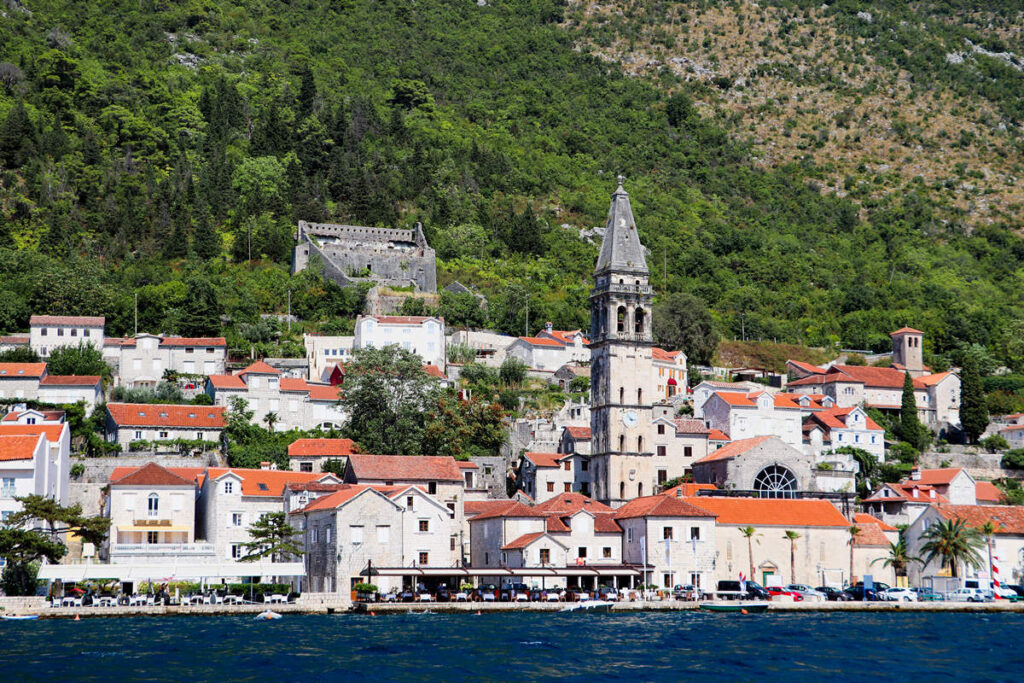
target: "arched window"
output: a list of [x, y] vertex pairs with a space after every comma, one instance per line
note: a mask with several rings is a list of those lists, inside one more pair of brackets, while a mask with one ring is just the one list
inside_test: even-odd
[[619, 498], [624, 500], [625, 496], [625, 482], [620, 482], [620, 487]]
[[623, 306], [619, 306], [617, 310], [617, 332], [622, 333], [625, 331], [626, 320], [627, 314], [627, 309]]
[[643, 438], [642, 436], [638, 436], [637, 441], [637, 452], [643, 452]]
[[618, 447], [619, 452], [624, 452], [625, 448], [625, 436], [624, 434], [620, 434], [619, 439], [619, 449]]
[[159, 496], [155, 493], [151, 493], [148, 498], [148, 517], [157, 517], [159, 513]]
[[643, 485], [642, 483], [638, 483], [638, 488], [637, 493], [638, 497], [642, 497], [644, 495], [643, 490]]
[[624, 404], [624, 387], [620, 387], [619, 400], [619, 405]]
[[637, 308], [634, 313], [634, 333], [638, 335], [643, 334], [645, 326], [645, 311], [641, 308]]
[[641, 406], [643, 402], [642, 397], [642, 388], [638, 388], [637, 391], [637, 404]]
[[759, 496], [765, 498], [792, 498], [797, 488], [797, 481], [795, 475], [787, 468], [777, 465], [770, 465], [762, 470], [755, 478], [754, 487], [758, 492]]

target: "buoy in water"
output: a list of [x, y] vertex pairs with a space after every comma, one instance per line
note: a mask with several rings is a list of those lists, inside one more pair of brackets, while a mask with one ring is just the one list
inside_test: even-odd
[[480, 610], [479, 609], [476, 613], [477, 616], [478, 614], [478, 616], [482, 614]]
[[80, 615], [76, 614], [74, 620], [75, 621], [80, 621]]
[[370, 614], [371, 616], [375, 616], [375, 612], [374, 611], [370, 611]]
[[748, 611], [745, 609], [741, 609], [741, 613], [744, 614], [748, 614]]

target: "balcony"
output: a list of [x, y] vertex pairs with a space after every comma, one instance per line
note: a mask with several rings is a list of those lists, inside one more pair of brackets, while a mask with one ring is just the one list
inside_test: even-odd
[[215, 551], [214, 544], [210, 543], [114, 543], [110, 545], [110, 556], [133, 556], [144, 555], [148, 556], [159, 555], [181, 555], [190, 556], [213, 555]]
[[629, 294], [648, 295], [652, 295], [652, 288], [648, 285], [643, 285], [611, 283], [607, 287], [608, 292]]

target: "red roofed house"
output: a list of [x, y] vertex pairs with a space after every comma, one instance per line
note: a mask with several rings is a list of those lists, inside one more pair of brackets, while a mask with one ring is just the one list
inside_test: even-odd
[[115, 383], [129, 387], [154, 386], [162, 380], [166, 371], [170, 370], [180, 375], [195, 376], [198, 384], [199, 377], [224, 374], [227, 346], [225, 338], [221, 337], [190, 338], [138, 333], [134, 338], [105, 340], [104, 357], [115, 369]]
[[[581, 492], [587, 495], [590, 487], [589, 466], [589, 457], [570, 453], [557, 453], [525, 452], [520, 469], [520, 485], [538, 504], [562, 493]], [[578, 475], [588, 475], [583, 477], [577, 482]]]
[[339, 460], [344, 464], [352, 453], [356, 452], [354, 440], [341, 438], [307, 438], [297, 440], [290, 445], [288, 449], [290, 468], [295, 471], [310, 472], [322, 472], [323, 464], [330, 460]]
[[104, 317], [32, 315], [30, 319], [30, 347], [42, 358], [48, 358], [54, 349], [69, 346], [76, 347], [83, 344], [92, 346], [98, 351], [102, 352], [103, 346], [105, 321]]
[[269, 425], [268, 416], [273, 415], [272, 425], [276, 431], [286, 431], [292, 429], [337, 429], [345, 422], [345, 413], [341, 403], [341, 387], [328, 384], [309, 382], [303, 379], [282, 376], [281, 372], [262, 361], [256, 361], [235, 375], [211, 375], [206, 381], [206, 392], [215, 405], [230, 408], [232, 397], [243, 398], [253, 412], [252, 422]]
[[213, 543], [197, 542], [196, 513], [197, 484], [195, 480], [153, 463], [135, 469], [115, 471], [111, 479], [104, 514], [112, 520], [106, 555], [111, 563], [169, 563], [182, 559], [210, 563], [215, 559]]
[[58, 405], [82, 401], [85, 405], [86, 415], [90, 415], [94, 407], [103, 401], [102, 381], [99, 376], [57, 376], [48, 374], [46, 363], [0, 363], [0, 398], [20, 399]]
[[[355, 584], [368, 580], [360, 574], [372, 563], [375, 568], [424, 568], [437, 570], [454, 567], [460, 559], [457, 529], [448, 509], [417, 486], [380, 487], [361, 484], [344, 484], [336, 491], [320, 497], [289, 515], [292, 525], [300, 529], [304, 537], [307, 591], [349, 593]], [[402, 587], [402, 577], [390, 574], [374, 577], [372, 581], [382, 594]], [[447, 579], [448, 585], [458, 585], [458, 580]]]
[[745, 393], [720, 391], [711, 394], [702, 406], [703, 419], [709, 428], [721, 430], [734, 440], [770, 435], [777, 436], [787, 444], [799, 448], [803, 443], [801, 424], [802, 420], [802, 407], [786, 395], [774, 395], [767, 391]]
[[812, 452], [819, 455], [826, 451], [847, 446], [863, 449], [871, 453], [881, 461], [885, 459], [884, 429], [874, 422], [861, 407], [852, 408], [833, 408], [810, 413], [803, 421], [804, 442], [809, 446]]
[[754, 382], [728, 382], [705, 380], [693, 388], [692, 399], [694, 412], [693, 417], [703, 420], [703, 407], [705, 402], [715, 393], [729, 392], [747, 394], [764, 390], [764, 386]]
[[219, 442], [226, 424], [224, 406], [107, 403], [106, 433], [107, 441], [118, 443], [125, 450], [129, 450], [132, 441], [166, 442], [180, 439], [213, 442]]
[[13, 499], [33, 494], [48, 495], [47, 483], [48, 457], [49, 451], [44, 434], [23, 434], [0, 434], [0, 522], [6, 523], [9, 517], [22, 509], [21, 503]]
[[698, 500], [687, 500], [677, 495], [659, 495], [633, 499], [615, 511], [615, 519], [623, 529], [623, 557], [625, 562], [642, 567], [646, 574], [644, 582], [670, 590], [676, 585], [690, 584], [708, 591], [715, 588], [716, 537], [715, 514], [701, 507]]
[[[962, 519], [970, 528], [979, 529], [987, 522], [991, 522], [996, 529], [992, 537], [992, 554], [993, 564], [997, 569], [996, 577], [1001, 585], [1024, 583], [1024, 506], [935, 504], [928, 507], [907, 529], [905, 533], [909, 554], [924, 558], [922, 547], [926, 541], [923, 534], [935, 523]], [[944, 573], [940, 557], [925, 565], [911, 563], [909, 570], [911, 585], [919, 585], [927, 577], [934, 577]], [[988, 554], [987, 548], [983, 546], [979, 553], [983, 561], [981, 567], [958, 566], [956, 575], [962, 578], [977, 577], [987, 581], [991, 576], [987, 566]]]
[[20, 473], [0, 475], [0, 491], [12, 492], [11, 496], [0, 492], [0, 500], [29, 493], [37, 493], [53, 499], [64, 506], [69, 500], [70, 455], [71, 445], [70, 426], [66, 423], [47, 420], [36, 424], [21, 424], [15, 421], [0, 421], [0, 437], [15, 437], [25, 440], [31, 440], [35, 445], [42, 437], [46, 455], [40, 459], [33, 459], [30, 473], [25, 469], [26, 465], [19, 456], [11, 465]]
[[574, 453], [582, 455], [589, 455], [591, 447], [591, 428], [588, 426], [567, 426], [563, 428], [558, 447], [558, 452], [565, 453]]
[[463, 502], [465, 498], [465, 479], [456, 461], [451, 456], [414, 456], [353, 454], [349, 456], [344, 478], [345, 483], [391, 486], [402, 485], [412, 485], [419, 486], [450, 510], [458, 529], [463, 523]]
[[938, 492], [934, 486], [919, 484], [914, 481], [904, 483], [886, 483], [861, 501], [860, 506], [866, 512], [893, 526], [912, 524], [932, 504], [950, 502]]
[[688, 384], [687, 359], [686, 354], [681, 351], [667, 351], [658, 347], [652, 347], [653, 383], [654, 396], [661, 398], [670, 398], [678, 394], [685, 394]]
[[445, 326], [443, 318], [428, 316], [370, 316], [358, 316], [355, 326], [354, 350], [365, 348], [380, 348], [390, 345], [397, 345], [420, 356], [425, 364], [438, 366], [443, 371], [447, 368]]
[[691, 473], [693, 464], [706, 456], [709, 451], [709, 437], [711, 433], [702, 420], [676, 416], [675, 406], [666, 403], [654, 406], [653, 411], [654, 418], [651, 430], [652, 448], [654, 452], [653, 464], [656, 484], [660, 489], [665, 482]]

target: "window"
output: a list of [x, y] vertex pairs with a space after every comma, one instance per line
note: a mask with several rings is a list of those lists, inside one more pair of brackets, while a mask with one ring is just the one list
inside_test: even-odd
[[318, 527], [313, 527], [310, 532], [311, 542], [314, 544], [318, 542]]
[[419, 532], [429, 532], [429, 520], [419, 520], [418, 527]]
[[429, 565], [429, 553], [426, 551], [420, 551], [418, 554], [418, 561], [419, 565], [424, 566]]
[[162, 431], [160, 432], [159, 433], [159, 438], [164, 439], [168, 438], [168, 432], [166, 431]]
[[657, 472], [657, 479], [659, 485], [664, 485], [668, 479], [667, 474], [667, 470], [663, 469], [659, 469]]
[[159, 513], [159, 496], [155, 493], [149, 495], [148, 500], [148, 516], [152, 518], [157, 516]]
[[579, 558], [583, 559], [587, 558], [587, 549], [584, 545], [584, 547], [578, 547], [578, 549], [577, 554]]
[[564, 470], [567, 471], [571, 471], [571, 461], [565, 461], [564, 464]]
[[697, 589], [701, 588], [701, 573], [690, 573], [690, 583]]
[[243, 524], [243, 517], [242, 513], [232, 513], [231, 526], [236, 527], [241, 527]]
[[431, 495], [437, 495], [437, 482], [432, 481], [428, 483], [428, 493]]
[[301, 462], [300, 465], [300, 472], [313, 472], [313, 463], [309, 462]]
[[[232, 544], [230, 548], [231, 554], [231, 559], [237, 560], [243, 557], [243, 550], [241, 544]], [[314, 538], [315, 536], [315, 530], [314, 532]]]
[[83, 332], [83, 336], [88, 337], [92, 336], [91, 335], [91, 333], [89, 329], [85, 329]]
[[785, 467], [777, 465], [772, 465], [763, 469], [755, 478], [754, 487], [762, 498], [792, 498], [797, 486], [796, 477]]
[[141, 430], [136, 430], [135, 433], [135, 439], [142, 439], [143, 437], [142, 433], [143, 434]]
[[57, 336], [64, 336], [64, 332], [63, 328], [57, 328]]
[[186, 347], [185, 349], [185, 353], [188, 354], [193, 354], [195, 349], [192, 347]]
[[665, 425], [663, 424], [658, 424], [657, 429], [657, 433], [662, 436], [665, 432]]
[[554, 492], [554, 482], [547, 482], [546, 486], [548, 492]]
[[329, 526], [324, 529], [324, 543], [328, 545], [331, 541], [331, 527]]
[[47, 336], [48, 332], [48, 331], [46, 328], [42, 328], [40, 332], [41, 336]]
[[414, 509], [414, 497], [409, 495], [406, 499], [406, 507], [409, 511]]
[[691, 458], [693, 454], [691, 446], [685, 446], [684, 449], [684, 457], [689, 458]]
[[455, 509], [455, 504], [456, 503], [450, 502], [445, 504], [448, 509], [452, 514], [454, 517]]
[[228, 481], [224, 483], [224, 493], [227, 494], [232, 494], [233, 492], [233, 482]]
[[637, 452], [642, 454], [643, 450], [643, 437], [638, 435], [637, 440]]
[[153, 531], [149, 531], [147, 534], [147, 544], [157, 544], [159, 541], [159, 532]]
[[363, 528], [360, 524], [360, 526], [350, 526], [350, 536], [352, 544], [361, 544], [363, 541]]
[[581, 471], [588, 471], [589, 469], [589, 462], [585, 459], [581, 461]]
[[550, 564], [550, 549], [546, 548], [539, 549], [539, 561], [542, 565], [546, 564]]
[[602, 547], [602, 557], [605, 559], [612, 559], [612, 551], [611, 547]]
[[700, 527], [690, 527], [690, 540], [700, 540]]
[[377, 527], [377, 542], [380, 544], [385, 544], [389, 543], [390, 535], [390, 526], [382, 525]]
[[673, 527], [669, 526], [663, 527], [663, 539], [669, 540], [673, 539]]
[[664, 573], [663, 576], [663, 588], [672, 588], [673, 584], [673, 579], [672, 581], [673, 575], [670, 573]]
[[454, 536], [450, 537], [450, 550], [455, 552], [456, 548], [456, 538], [457, 537]]
[[667, 448], [663, 445], [659, 445], [658, 447], [657, 445], [657, 455], [660, 456], [666, 456], [667, 452]]
[[73, 328], [70, 331], [70, 336], [75, 337], [77, 336], [77, 329]]
[[632, 543], [634, 534], [633, 533], [633, 528], [631, 527], [627, 527], [626, 531], [627, 543]]

